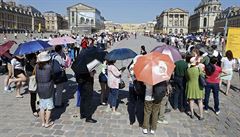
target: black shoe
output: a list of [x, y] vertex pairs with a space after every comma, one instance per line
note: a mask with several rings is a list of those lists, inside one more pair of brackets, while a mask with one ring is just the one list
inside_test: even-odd
[[171, 109], [165, 109], [165, 113], [167, 113], [171, 112]]
[[96, 123], [98, 121], [96, 120], [95, 120], [91, 118], [92, 119], [86, 119], [86, 122], [91, 123]]
[[82, 119], [86, 118], [86, 116], [82, 116], [81, 114], [80, 119]]
[[190, 118], [193, 119], [194, 119], [194, 115], [190, 115]]

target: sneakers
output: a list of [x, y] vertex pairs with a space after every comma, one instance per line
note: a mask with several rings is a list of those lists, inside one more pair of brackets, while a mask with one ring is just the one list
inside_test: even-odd
[[207, 113], [208, 113], [208, 110], [205, 109], [204, 112]]
[[11, 87], [7, 86], [5, 86], [4, 89], [5, 92], [7, 92], [11, 93], [13, 90]]
[[121, 113], [116, 111], [111, 113], [114, 115], [121, 115]]
[[150, 131], [151, 134], [155, 134], [155, 131], [153, 130]]
[[158, 120], [157, 122], [160, 124], [168, 124], [168, 121], [164, 120]]
[[216, 113], [216, 115], [218, 115], [220, 114], [220, 111], [218, 111], [214, 113]]
[[143, 134], [148, 134], [148, 130], [146, 129], [142, 129]]

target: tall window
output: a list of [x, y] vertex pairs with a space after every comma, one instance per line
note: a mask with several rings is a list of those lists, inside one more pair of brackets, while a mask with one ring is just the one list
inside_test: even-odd
[[172, 33], [172, 29], [169, 29], [169, 33]]
[[178, 20], [175, 20], [174, 22], [174, 26], [179, 26], [179, 24]]
[[206, 27], [207, 25], [207, 18], [204, 18], [204, 21], [203, 26]]
[[72, 11], [72, 23], [74, 23], [74, 17], [75, 19], [74, 11]]

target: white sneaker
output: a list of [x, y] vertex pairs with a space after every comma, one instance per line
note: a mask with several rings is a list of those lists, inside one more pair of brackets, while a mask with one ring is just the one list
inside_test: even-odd
[[158, 120], [157, 122], [160, 124], [168, 124], [168, 121], [164, 120]]
[[9, 90], [8, 86], [5, 86], [4, 89], [4, 91], [8, 92], [8, 88]]
[[143, 134], [148, 134], [148, 130], [146, 129], [142, 129]]
[[121, 113], [116, 111], [111, 113], [114, 115], [121, 115]]
[[220, 111], [218, 111], [217, 110], [216, 115], [219, 115], [220, 113]]
[[151, 134], [155, 134], [155, 131], [153, 130], [150, 131]]
[[205, 113], [208, 113], [208, 110], [204, 110]]

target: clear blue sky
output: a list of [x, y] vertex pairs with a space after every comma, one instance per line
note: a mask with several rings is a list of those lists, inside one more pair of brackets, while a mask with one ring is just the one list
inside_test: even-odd
[[[33, 6], [42, 12], [51, 10], [58, 13], [65, 15], [67, 15], [67, 10], [66, 8], [75, 4], [79, 3], [83, 3], [96, 8], [101, 11], [102, 15], [106, 18], [105, 19], [120, 23], [143, 23], [149, 21], [151, 21], [155, 19], [156, 15], [158, 15], [164, 10], [169, 8], [173, 8], [177, 7], [182, 8], [192, 13], [194, 9], [200, 2], [200, 0], [15, 0], [18, 4], [31, 5]], [[234, 5], [240, 6], [240, 0], [220, 0], [222, 4], [222, 7], [225, 8], [229, 6]]]

